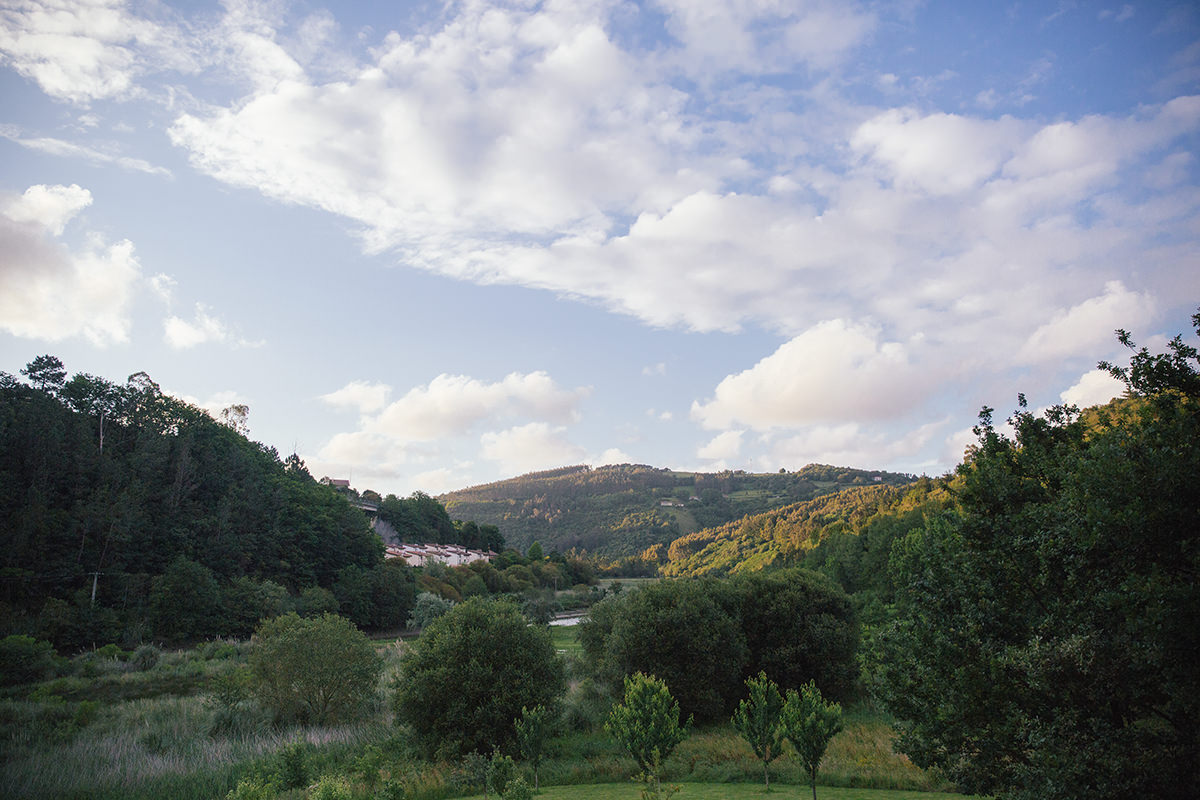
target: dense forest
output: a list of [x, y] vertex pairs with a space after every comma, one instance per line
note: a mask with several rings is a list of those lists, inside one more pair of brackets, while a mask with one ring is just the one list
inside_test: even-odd
[[867, 471], [812, 464], [797, 471], [761, 474], [739, 472], [695, 473], [628, 464], [602, 467], [575, 466], [537, 473], [445, 494], [438, 498], [456, 515], [499, 526], [508, 542], [522, 550], [537, 540], [548, 550], [585, 550], [607, 559], [635, 559], [654, 546], [665, 547], [679, 537], [755, 514], [852, 487], [901, 486], [914, 480], [913, 476], [879, 471]]
[[[139, 372], [122, 385], [82, 373], [70, 377], [57, 357], [39, 356], [22, 371], [28, 382], [0, 373], [0, 532], [5, 546], [0, 554], [0, 591], [5, 633], [35, 633], [69, 649], [100, 642], [179, 641], [218, 635], [247, 635], [260, 619], [289, 610], [313, 613], [339, 610], [364, 628], [403, 626], [414, 601], [418, 574], [400, 563], [383, 561], [384, 543], [371, 527], [358, 496], [315, 480], [297, 455], [285, 457], [242, 436], [247, 408], [231, 407], [217, 421], [202, 410], [163, 393], [151, 377]], [[426, 495], [380, 498], [378, 514], [400, 539], [504, 547], [495, 528], [451, 520], [444, 507]]]

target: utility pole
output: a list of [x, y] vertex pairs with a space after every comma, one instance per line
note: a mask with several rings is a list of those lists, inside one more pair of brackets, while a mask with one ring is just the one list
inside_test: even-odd
[[98, 576], [103, 573], [97, 572], [92, 572], [93, 578], [93, 585], [91, 595], [91, 606], [94, 607], [97, 592]]

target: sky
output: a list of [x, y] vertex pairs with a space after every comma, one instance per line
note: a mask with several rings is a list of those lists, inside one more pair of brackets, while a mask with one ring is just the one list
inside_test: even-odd
[[1022, 392], [1033, 407], [1106, 402], [1123, 388], [1094, 366], [1100, 359], [1124, 359], [1114, 328], [1155, 349], [1189, 327], [1200, 296], [1200, 11], [1191, 3], [704, 0], [331, 3], [240, 0], [221, 2], [0, 2], [0, 370], [14, 374], [41, 353], [117, 382], [144, 370], [167, 391], [212, 411], [246, 403], [250, 438], [303, 457], [312, 472], [385, 493], [442, 492], [568, 464], [638, 463], [683, 470], [772, 472], [816, 463], [940, 476], [959, 463], [982, 405], [1006, 417]]

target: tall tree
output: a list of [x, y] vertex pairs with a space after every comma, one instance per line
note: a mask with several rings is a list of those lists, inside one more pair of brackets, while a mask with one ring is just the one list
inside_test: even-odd
[[51, 355], [43, 355], [35, 358], [20, 371], [22, 375], [26, 376], [37, 390], [45, 392], [57, 393], [62, 387], [66, 377], [66, 371], [61, 360]]
[[[893, 621], [875, 632], [866, 665], [878, 697], [900, 721], [899, 746], [921, 766], [940, 766], [967, 791], [1010, 800], [1193, 796], [1200, 779], [1200, 679], [1200, 592], [1195, 591], [1200, 569], [1200, 375], [1196, 349], [1176, 336], [1162, 355], [1135, 348], [1124, 331], [1117, 336], [1134, 351], [1129, 367], [1105, 366], [1126, 382], [1128, 396], [1098, 409], [1055, 408], [1038, 417], [1021, 405], [1012, 418], [1013, 438], [996, 430], [988, 408], [981, 415], [977, 444], [959, 469], [955, 484], [961, 512], [938, 519], [896, 544], [892, 566], [898, 594]], [[1192, 319], [1200, 335], [1200, 313]]]

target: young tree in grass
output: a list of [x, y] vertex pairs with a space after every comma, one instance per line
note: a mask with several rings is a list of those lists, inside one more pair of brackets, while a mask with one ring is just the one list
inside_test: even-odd
[[624, 679], [624, 703], [613, 708], [604, 728], [632, 755], [647, 782], [654, 783], [653, 796], [660, 796], [659, 774], [661, 766], [678, 744], [688, 737], [692, 718], [680, 725], [679, 704], [672, 696], [664, 681], [639, 672]]
[[533, 771], [534, 783], [534, 792], [539, 791], [538, 772], [545, 744], [552, 734], [554, 723], [554, 714], [541, 703], [531, 708], [522, 706], [521, 717], [514, 721], [518, 747], [522, 755], [529, 761]]
[[733, 723], [736, 729], [750, 745], [757, 757], [762, 761], [766, 791], [770, 791], [768, 764], [780, 755], [783, 742], [783, 733], [781, 725], [782, 714], [785, 702], [775, 683], [766, 677], [765, 672], [760, 672], [757, 678], [749, 678], [746, 682], [749, 693], [748, 698], [741, 701], [733, 716]]
[[383, 665], [370, 640], [345, 618], [330, 614], [308, 620], [292, 613], [261, 622], [254, 638], [249, 659], [254, 691], [261, 704], [272, 711], [277, 719], [324, 725], [339, 723], [355, 717], [375, 689]]
[[831, 739], [842, 730], [842, 713], [840, 704], [825, 701], [815, 683], [810, 681], [798, 691], [788, 690], [781, 718], [784, 736], [792, 745], [809, 777], [814, 800], [816, 800], [816, 777], [820, 763]]

